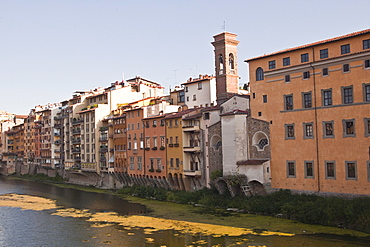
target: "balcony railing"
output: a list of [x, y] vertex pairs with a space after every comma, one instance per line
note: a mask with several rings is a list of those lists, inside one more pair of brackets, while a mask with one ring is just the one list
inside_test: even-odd
[[53, 143], [56, 145], [60, 145], [61, 144], [61, 140], [57, 140]]
[[183, 147], [183, 150], [186, 152], [200, 152], [201, 150], [202, 149], [198, 146], [192, 146], [188, 147]]
[[77, 148], [73, 149], [72, 148], [72, 153], [80, 153], [81, 151], [81, 149]]
[[201, 176], [202, 174], [202, 172], [198, 170], [184, 170], [184, 175], [187, 176], [195, 176], [193, 177], [197, 176]]
[[183, 131], [199, 131], [200, 129], [200, 127], [198, 126], [183, 126], [182, 129], [183, 127]]
[[100, 152], [103, 153], [108, 152], [108, 147], [100, 147]]
[[84, 120], [82, 119], [75, 119], [72, 121], [72, 125], [78, 125], [84, 122]]
[[81, 139], [73, 139], [72, 142], [72, 144], [80, 144], [81, 143]]
[[104, 142], [108, 141], [108, 137], [104, 136], [105, 137], [100, 137], [99, 140], [100, 142]]

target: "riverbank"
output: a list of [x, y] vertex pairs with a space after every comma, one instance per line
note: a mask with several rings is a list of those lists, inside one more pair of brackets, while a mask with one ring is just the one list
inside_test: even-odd
[[[124, 199], [134, 203], [139, 203], [145, 206], [149, 209], [146, 215], [158, 218], [209, 224], [236, 227], [248, 228], [256, 231], [260, 231], [264, 230], [269, 231], [290, 233], [297, 234], [329, 234], [370, 238], [370, 235], [362, 232], [340, 228], [306, 224], [300, 223], [294, 220], [284, 219], [268, 216], [264, 216], [252, 214], [241, 213], [219, 209], [209, 210], [209, 208], [185, 204], [174, 203], [142, 198], [124, 194], [119, 194], [109, 190], [98, 189], [93, 187], [87, 187], [61, 183], [55, 183], [55, 181], [47, 181], [43, 180], [44, 183], [50, 183], [56, 186], [67, 188], [72, 188], [95, 193], [105, 193], [114, 194]], [[36, 180], [29, 177], [25, 178], [11, 177], [14, 179], [29, 179]]]

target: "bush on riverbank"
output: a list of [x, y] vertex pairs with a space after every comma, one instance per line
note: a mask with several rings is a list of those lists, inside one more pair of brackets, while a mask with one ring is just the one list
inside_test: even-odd
[[228, 195], [219, 195], [216, 189], [204, 189], [193, 192], [170, 190], [140, 186], [121, 188], [117, 193], [124, 194], [128, 194], [141, 197], [186, 204], [186, 203], [199, 204], [209, 209], [201, 212], [215, 213], [215, 208], [236, 208], [248, 213], [258, 214], [262, 215], [283, 217], [304, 223], [338, 227], [362, 231], [370, 234], [370, 198], [366, 197], [352, 199], [348, 199], [333, 197], [322, 197], [314, 195], [299, 195], [293, 194], [288, 190], [281, 190], [266, 196], [260, 196], [244, 197], [242, 196], [232, 197]]

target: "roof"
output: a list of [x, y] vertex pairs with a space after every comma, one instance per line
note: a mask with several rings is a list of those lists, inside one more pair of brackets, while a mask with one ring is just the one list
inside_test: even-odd
[[245, 62], [247, 62], [258, 59], [271, 56], [288, 52], [301, 49], [307, 48], [328, 43], [345, 39], [365, 34], [370, 33], [370, 29], [366, 29], [366, 30], [359, 31], [344, 35], [328, 39], [312, 43], [295, 47], [286, 49], [272, 53], [256, 57], [245, 60]]
[[189, 78], [187, 82], [182, 83], [181, 85], [185, 85], [193, 83], [196, 83], [204, 81], [213, 79], [214, 78], [216, 77], [214, 76], [204, 75], [200, 75], [199, 78]]
[[183, 110], [183, 111], [171, 114], [169, 114], [169, 115], [164, 118], [166, 119], [170, 119], [182, 117], [182, 116], [198, 109], [200, 108], [193, 108], [191, 109]]
[[221, 114], [220, 115], [220, 116], [233, 115], [238, 115], [249, 114], [249, 111], [245, 111], [237, 109], [235, 110], [234, 110]]
[[263, 160], [249, 159], [249, 160], [245, 160], [237, 161], [237, 166], [244, 165], [261, 165], [269, 160], [265, 159]]
[[185, 118], [182, 119], [184, 120], [189, 120], [199, 118], [202, 116], [202, 112], [198, 113], [197, 113], [193, 115], [185, 117]]
[[159, 118], [163, 118], [168, 114], [158, 114], [160, 115], [156, 115], [149, 117], [143, 118], [143, 120], [155, 119]]

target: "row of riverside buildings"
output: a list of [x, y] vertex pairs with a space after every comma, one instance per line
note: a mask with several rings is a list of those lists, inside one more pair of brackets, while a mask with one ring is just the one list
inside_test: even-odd
[[0, 173], [43, 173], [50, 176], [61, 175], [72, 183], [108, 188], [118, 188], [125, 186], [140, 185], [192, 191], [213, 185], [222, 193], [253, 195], [262, 195], [278, 189], [289, 189], [295, 192], [353, 196], [370, 194], [370, 29], [338, 37], [292, 48], [245, 60], [248, 64], [250, 81], [247, 90], [240, 90], [239, 83], [236, 34], [225, 32], [215, 35], [213, 40], [215, 68], [214, 75], [201, 75], [197, 78], [191, 78], [166, 94], [160, 84], [140, 77], [114, 82], [109, 87], [75, 92], [70, 99], [54, 104], [33, 107], [27, 117], [1, 112]]

